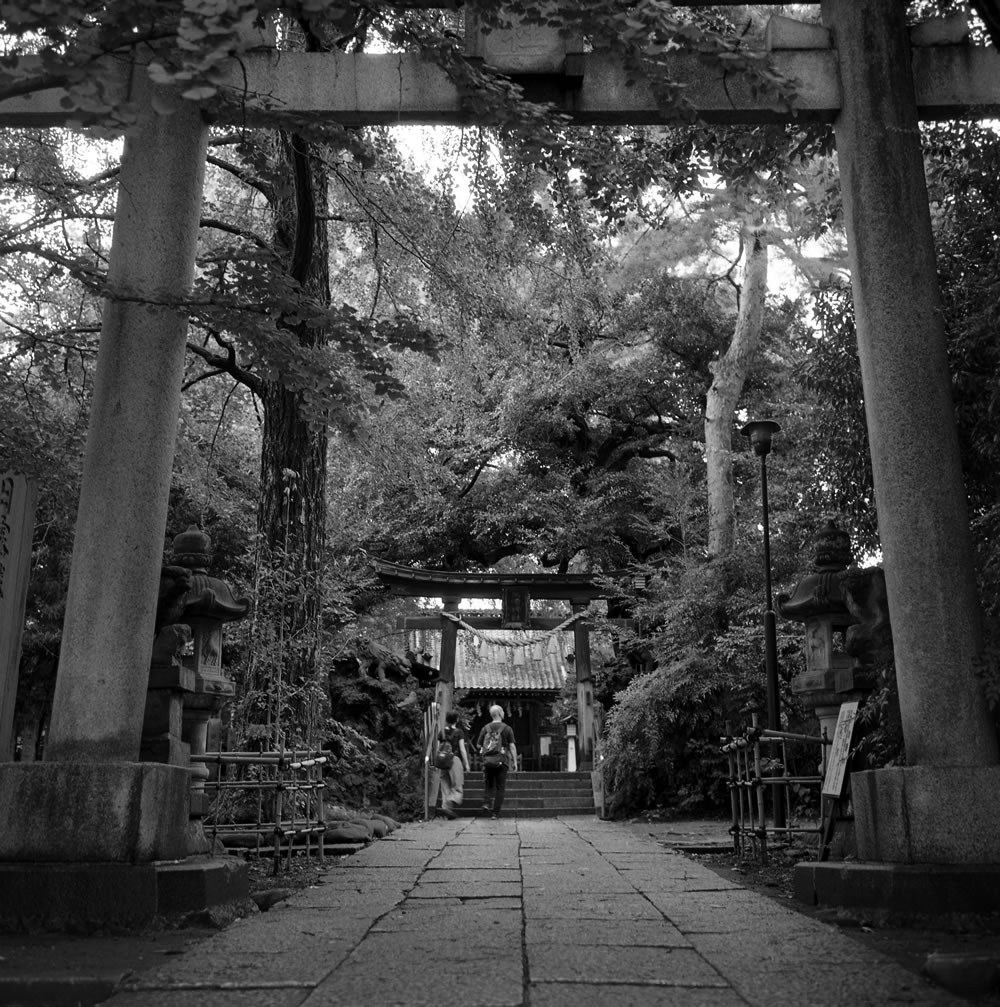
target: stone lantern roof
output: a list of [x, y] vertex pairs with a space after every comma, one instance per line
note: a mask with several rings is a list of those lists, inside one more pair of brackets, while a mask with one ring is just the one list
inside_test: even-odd
[[226, 622], [240, 620], [248, 614], [251, 604], [249, 599], [235, 596], [231, 588], [226, 582], [207, 573], [212, 557], [210, 536], [195, 525], [191, 525], [188, 529], [175, 537], [172, 543], [173, 564], [189, 571], [190, 585], [183, 603], [183, 616], [211, 618]]
[[815, 542], [815, 554], [811, 569], [798, 583], [791, 594], [779, 594], [777, 598], [777, 609], [784, 618], [794, 621], [802, 622], [819, 615], [843, 616], [845, 624], [854, 621], [848, 609], [843, 592], [840, 574], [853, 564], [852, 548], [849, 535], [830, 520], [818, 531]]

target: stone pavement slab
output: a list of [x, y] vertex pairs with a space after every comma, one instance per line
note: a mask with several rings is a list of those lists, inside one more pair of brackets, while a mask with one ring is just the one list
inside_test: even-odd
[[[301, 890], [263, 914], [244, 919], [117, 978], [118, 992], [105, 1001], [112, 1007], [366, 1007], [439, 1005], [443, 999], [469, 1007], [815, 1007], [841, 1001], [857, 1007], [904, 1003], [920, 1007], [956, 1007], [965, 1003], [834, 928], [727, 880], [639, 831], [614, 823], [568, 816], [563, 819], [471, 819], [408, 825], [331, 867], [316, 886]], [[4, 996], [0, 960], [0, 1003], [18, 1003]]]
[[[726, 988], [682, 987], [653, 984], [646, 985], [632, 984], [588, 984], [588, 1003], [599, 1004], [603, 1007], [746, 1007], [746, 1001], [735, 992]], [[573, 984], [559, 984], [539, 983], [534, 989], [531, 1007], [578, 1007], [580, 1002], [578, 988]]]
[[665, 947], [692, 947], [691, 941], [671, 924], [661, 920], [625, 921], [617, 920], [613, 927], [600, 920], [557, 919], [544, 918], [540, 919], [528, 919], [525, 923], [525, 945], [529, 950], [539, 944], [555, 943], [586, 948], [597, 946], [612, 949], [622, 946]]
[[527, 953], [531, 982], [602, 983], [645, 983], [727, 989], [727, 984], [713, 966], [692, 947], [681, 948], [665, 946], [613, 946], [543, 943], [529, 946]]

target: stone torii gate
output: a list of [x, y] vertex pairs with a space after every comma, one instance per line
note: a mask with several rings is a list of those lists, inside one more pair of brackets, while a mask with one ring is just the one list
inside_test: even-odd
[[[987, 116], [1000, 110], [1000, 62], [992, 48], [922, 44], [906, 30], [901, 0], [823, 0], [824, 29], [771, 32], [775, 69], [800, 80], [798, 113], [833, 120], [840, 163], [864, 390], [909, 767], [858, 775], [854, 787], [861, 857], [878, 865], [970, 865], [999, 888], [1000, 753], [974, 669], [981, 645], [980, 619], [918, 132], [918, 117], [941, 118], [972, 108]], [[22, 862], [80, 859], [57, 839], [69, 815], [105, 837], [88, 848], [90, 859], [137, 865], [174, 856], [182, 844], [168, 823], [186, 819], [184, 771], [137, 762], [185, 347], [184, 301], [192, 281], [208, 128], [199, 108], [179, 100], [169, 116], [138, 66], [123, 71], [122, 83], [147, 109], [137, 131], [126, 140], [54, 707], [46, 759], [27, 777], [17, 764], [0, 765], [0, 806], [17, 808], [15, 820], [0, 826], [0, 870]], [[277, 107], [351, 123], [466, 122], [462, 98], [441, 70], [416, 55], [279, 54], [251, 53], [233, 73], [233, 88], [247, 92], [239, 114], [252, 124], [254, 107]], [[624, 68], [606, 54], [573, 54], [572, 83], [553, 74], [542, 91], [578, 123], [653, 123], [661, 120], [650, 88], [627, 84]], [[676, 76], [705, 120], [732, 123], [778, 122], [784, 115], [740, 83], [710, 71], [694, 57], [677, 56]], [[0, 125], [56, 124], [65, 120], [55, 92], [0, 104]]]

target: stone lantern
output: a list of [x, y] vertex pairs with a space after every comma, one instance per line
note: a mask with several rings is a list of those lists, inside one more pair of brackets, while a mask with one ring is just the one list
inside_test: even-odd
[[236, 692], [233, 682], [222, 672], [222, 624], [244, 618], [249, 613], [250, 600], [235, 596], [228, 583], [207, 573], [211, 560], [211, 538], [193, 525], [172, 540], [173, 561], [161, 574], [161, 603], [157, 618], [159, 629], [154, 649], [143, 734], [143, 759], [189, 765], [192, 776], [190, 816], [199, 820], [207, 811], [208, 801], [204, 786], [210, 772], [202, 762], [190, 763], [190, 756], [205, 754], [209, 723]]
[[806, 669], [791, 680], [791, 689], [818, 718], [821, 732], [833, 739], [841, 703], [856, 697], [856, 680], [857, 662], [845, 647], [847, 631], [857, 620], [849, 609], [844, 590], [844, 573], [852, 564], [852, 549], [849, 535], [829, 520], [816, 536], [814, 560], [810, 571], [797, 584], [791, 595], [779, 594], [777, 600], [778, 611], [784, 618], [804, 624], [803, 652]]
[[[184, 699], [184, 734], [192, 755], [205, 753], [209, 722], [235, 694], [235, 685], [222, 671], [222, 627], [224, 623], [241, 619], [249, 613], [249, 599], [235, 597], [228, 583], [207, 574], [211, 559], [211, 538], [195, 526], [191, 526], [173, 539], [173, 563], [190, 571], [190, 586], [186, 596], [180, 621], [189, 626], [192, 634], [191, 654], [184, 657], [184, 663], [194, 671], [194, 688]], [[207, 810], [207, 797], [204, 791], [204, 783], [210, 773], [203, 763], [193, 763], [192, 768], [192, 790], [191, 817], [202, 817]]]

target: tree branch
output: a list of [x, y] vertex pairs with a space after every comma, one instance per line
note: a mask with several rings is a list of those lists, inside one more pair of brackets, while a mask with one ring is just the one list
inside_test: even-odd
[[221, 159], [210, 154], [206, 158], [206, 162], [232, 175], [239, 181], [262, 194], [269, 203], [274, 201], [274, 188], [257, 175], [251, 172], [241, 165]]
[[214, 370], [202, 374], [185, 384], [185, 389], [202, 380], [225, 373], [257, 395], [261, 395], [264, 388], [263, 382], [259, 376], [240, 366], [237, 360], [235, 347], [222, 341], [216, 334], [212, 333], [213, 338], [217, 339], [226, 349], [226, 355], [215, 354], [207, 348], [189, 341], [186, 348], [205, 361]]

